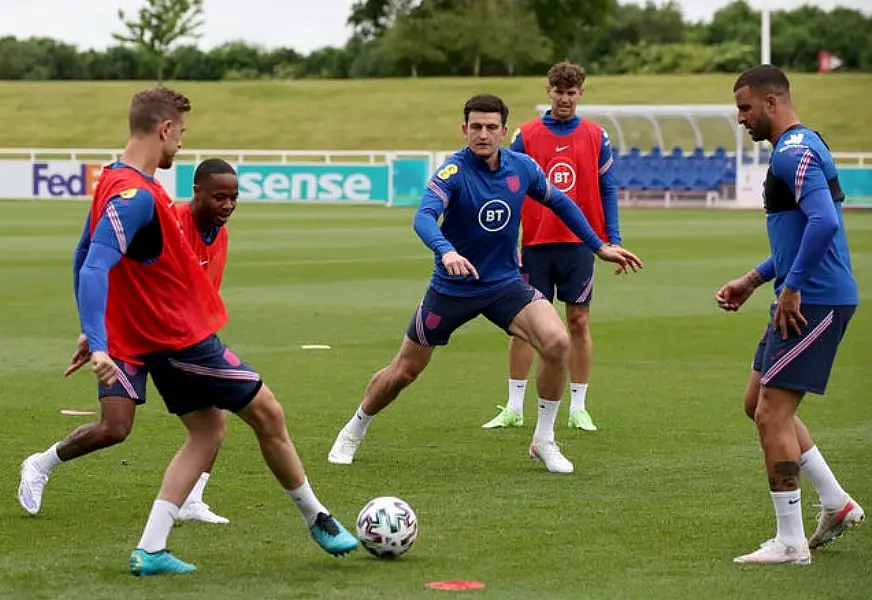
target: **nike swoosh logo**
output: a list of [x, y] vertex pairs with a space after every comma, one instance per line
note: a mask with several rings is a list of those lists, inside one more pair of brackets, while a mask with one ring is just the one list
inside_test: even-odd
[[570, 147], [567, 145], [565, 146], [558, 146], [556, 150], [558, 152], [562, 151]]
[[794, 500], [789, 500], [788, 503], [789, 505], [793, 505], [799, 502], [800, 500], [801, 499], [798, 499]]
[[203, 261], [200, 261], [200, 266], [203, 266], [208, 264], [210, 262], [207, 260]]

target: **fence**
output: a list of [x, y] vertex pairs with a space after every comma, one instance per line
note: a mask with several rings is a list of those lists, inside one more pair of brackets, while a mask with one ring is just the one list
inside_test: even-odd
[[[365, 150], [357, 151], [240, 150], [182, 150], [171, 169], [158, 171], [157, 178], [176, 199], [187, 200], [192, 194], [193, 176], [197, 163], [206, 157], [223, 157], [238, 169], [241, 201], [278, 202], [379, 204], [391, 206], [417, 206], [431, 173], [451, 152]], [[743, 179], [737, 180], [737, 158], [721, 148], [712, 153], [661, 153], [658, 148], [646, 154], [631, 151], [626, 155], [618, 154], [615, 169], [622, 200], [627, 203], [650, 202], [670, 206], [701, 200], [709, 207], [749, 206], [735, 200], [743, 188], [746, 196], [761, 189], [766, 165], [756, 164], [741, 171]], [[91, 195], [103, 165], [119, 157], [122, 150], [102, 149], [34, 149], [0, 149], [0, 199], [68, 199], [85, 198]], [[872, 153], [836, 153], [842, 186], [848, 196], [847, 205], [872, 206]]]

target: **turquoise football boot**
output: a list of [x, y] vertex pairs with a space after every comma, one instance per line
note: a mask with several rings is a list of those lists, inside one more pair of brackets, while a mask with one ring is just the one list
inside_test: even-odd
[[319, 545], [323, 549], [328, 553], [335, 556], [341, 556], [349, 553], [357, 548], [359, 544], [358, 540], [345, 529], [340, 522], [332, 516], [322, 512], [318, 514], [315, 523], [310, 527], [311, 536]]
[[129, 564], [130, 572], [135, 576], [145, 576], [163, 574], [179, 574], [188, 573], [196, 571], [196, 566], [186, 563], [173, 556], [166, 550], [150, 553], [138, 548], [133, 550], [130, 557]]

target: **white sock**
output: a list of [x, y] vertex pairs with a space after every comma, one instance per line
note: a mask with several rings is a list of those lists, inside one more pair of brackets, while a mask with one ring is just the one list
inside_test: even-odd
[[210, 477], [209, 473], [205, 472], [201, 474], [199, 479], [195, 484], [189, 495], [185, 501], [185, 504], [203, 502], [203, 493]]
[[527, 382], [526, 378], [523, 380], [509, 379], [509, 389], [508, 404], [506, 408], [518, 414], [522, 414]]
[[570, 411], [573, 412], [586, 410], [586, 395], [589, 383], [571, 383], [570, 389], [571, 391], [571, 402]]
[[802, 518], [801, 493], [799, 489], [793, 491], [777, 492], [770, 492], [774, 506], [777, 524], [777, 539], [792, 547], [801, 547], [805, 542], [805, 534]]
[[372, 420], [373, 416], [366, 414], [360, 406], [355, 415], [348, 423], [346, 427], [353, 437], [360, 439], [365, 436], [368, 426]]
[[36, 457], [34, 461], [37, 467], [45, 473], [47, 474], [52, 472], [55, 468], [63, 462], [58, 456], [57, 453], [59, 442], [54, 444]]
[[166, 549], [168, 537], [173, 527], [174, 522], [178, 516], [179, 512], [179, 507], [168, 501], [158, 499], [154, 502], [140, 541], [137, 547], [149, 553], [155, 553]]
[[829, 509], [838, 509], [844, 505], [847, 495], [835, 477], [816, 445], [801, 455], [801, 467], [802, 471], [817, 491], [820, 496], [822, 507]]
[[285, 490], [286, 494], [291, 498], [303, 517], [308, 527], [310, 527], [314, 524], [318, 514], [322, 512], [330, 515], [328, 510], [322, 505], [315, 495], [307, 478], [302, 485], [293, 490]]
[[558, 411], [560, 400], [549, 400], [538, 398], [538, 416], [535, 431], [533, 436], [535, 441], [545, 441], [550, 442], [554, 441], [554, 427]]

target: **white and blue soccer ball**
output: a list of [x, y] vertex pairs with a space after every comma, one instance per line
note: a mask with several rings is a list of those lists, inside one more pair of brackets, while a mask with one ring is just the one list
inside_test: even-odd
[[359, 513], [356, 524], [357, 536], [362, 546], [372, 554], [380, 558], [395, 558], [401, 556], [410, 550], [418, 536], [418, 521], [414, 512], [408, 503], [398, 497], [384, 496], [371, 499]]

